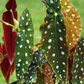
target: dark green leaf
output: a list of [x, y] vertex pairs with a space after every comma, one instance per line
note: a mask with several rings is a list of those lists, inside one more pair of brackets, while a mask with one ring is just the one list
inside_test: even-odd
[[84, 84], [84, 38], [81, 38], [81, 39], [78, 43], [76, 51], [76, 55], [74, 59], [72, 71], [73, 76], [72, 80], [72, 84]]
[[45, 17], [45, 23], [41, 25], [40, 30], [42, 35], [41, 42], [41, 47], [43, 50], [45, 54], [46, 58], [54, 70], [56, 74], [57, 72], [58, 77], [65, 83], [67, 78], [67, 74], [68, 70], [67, 71], [68, 63], [68, 49], [66, 41], [66, 28], [64, 24], [64, 17], [62, 13], [61, 12], [61, 8], [60, 1], [58, 0], [45, 0], [45, 1], [48, 6], [46, 19]]
[[31, 16], [28, 10], [27, 9], [25, 10], [24, 11], [20, 19], [20, 23], [19, 21], [20, 25], [20, 31], [18, 32], [18, 36], [16, 42], [16, 47], [15, 62], [16, 70], [17, 78], [19, 81], [20, 82], [23, 76], [23, 73], [26, 73], [28, 69], [28, 67], [31, 63], [33, 55], [32, 57], [33, 40], [33, 35], [34, 31], [33, 33], [33, 27], [32, 23]]
[[26, 74], [24, 74], [24, 78], [25, 78], [27, 84], [31, 84], [32, 82], [36, 82], [36, 76], [37, 78], [36, 74], [36, 70], [37, 66], [41, 66], [44, 56], [43, 52], [40, 50], [39, 50], [35, 52], [34, 53], [33, 59], [31, 64], [28, 68], [28, 70]]

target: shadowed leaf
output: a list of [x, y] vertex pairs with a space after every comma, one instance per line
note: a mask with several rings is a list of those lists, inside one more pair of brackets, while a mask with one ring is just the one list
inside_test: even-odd
[[78, 41], [78, 43], [76, 51], [76, 57], [75, 55], [73, 65], [72, 72], [73, 76], [72, 80], [72, 84], [84, 84], [84, 38], [80, 38], [82, 39]]
[[37, 78], [36, 83], [31, 83], [34, 84], [44, 84], [44, 76], [40, 69], [38, 67], [37, 72]]
[[8, 57], [7, 54], [7, 52], [4, 45], [3, 45], [2, 49], [3, 57], [4, 58], [1, 63], [1, 69], [3, 74], [5, 78], [7, 83], [9, 83], [9, 79], [15, 69], [15, 65], [14, 60], [11, 66], [9, 62], [9, 61], [7, 57]]
[[34, 53], [33, 59], [31, 64], [28, 68], [28, 70], [26, 74], [24, 74], [24, 78], [25, 78], [27, 84], [31, 84], [33, 81], [35, 84], [36, 80], [37, 74], [36, 76], [37, 72], [36, 70], [37, 66], [40, 67], [42, 63], [44, 56], [43, 52], [40, 50], [39, 50], [35, 52]]

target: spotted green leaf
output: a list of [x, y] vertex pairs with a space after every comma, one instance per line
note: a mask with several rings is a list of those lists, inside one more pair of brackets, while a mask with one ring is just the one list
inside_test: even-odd
[[67, 78], [67, 74], [68, 58], [68, 49], [66, 41], [66, 28], [64, 24], [64, 17], [62, 12], [61, 14], [61, 8], [60, 1], [58, 0], [44, 0], [47, 5], [48, 9], [47, 7], [47, 16], [46, 16], [44, 24], [41, 25], [40, 30], [42, 35], [41, 38], [41, 47], [45, 54], [46, 58], [54, 70], [55, 72], [62, 81], [63, 82], [65, 83]]
[[72, 80], [72, 84], [84, 84], [84, 38], [81, 38], [81, 39], [78, 43], [76, 51], [76, 55], [74, 59], [72, 71], [73, 76]]
[[41, 66], [44, 56], [43, 52], [40, 50], [38, 50], [34, 52], [34, 54], [33, 59], [31, 64], [28, 68], [28, 70], [26, 74], [24, 74], [24, 78], [25, 78], [27, 84], [31, 84], [33, 81], [35, 84], [36, 80], [37, 74], [36, 76], [37, 72], [36, 70], [37, 66]]
[[33, 41], [33, 35], [34, 31], [33, 33], [33, 28], [31, 16], [29, 11], [27, 9], [25, 10], [24, 11], [21, 17], [20, 18], [19, 25], [20, 23], [19, 28], [20, 26], [20, 31], [18, 32], [18, 36], [16, 42], [16, 48], [15, 59], [15, 63], [16, 69], [17, 79], [19, 80], [19, 84], [20, 82], [23, 77], [23, 73], [26, 73], [28, 69], [28, 67], [31, 63], [33, 55], [32, 57], [32, 53]]
[[62, 12], [66, 13], [65, 14], [65, 25], [67, 29], [67, 33], [66, 37], [67, 43], [69, 47], [69, 51], [70, 50], [76, 45], [79, 38], [81, 34], [82, 28], [81, 27], [82, 25], [80, 16], [78, 11], [75, 7], [70, 1], [71, 0], [60, 0], [61, 2], [62, 8]]

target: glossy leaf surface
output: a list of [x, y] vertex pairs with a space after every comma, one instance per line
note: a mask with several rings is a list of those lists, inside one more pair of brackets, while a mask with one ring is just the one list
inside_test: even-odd
[[67, 43], [69, 47], [69, 51], [70, 50], [76, 45], [80, 35], [81, 35], [81, 31], [82, 29], [81, 28], [82, 24], [81, 23], [81, 19], [78, 11], [74, 6], [69, 0], [61, 0], [62, 10], [62, 12], [66, 13], [64, 14], [65, 18], [65, 24], [67, 29], [67, 33], [66, 37]]
[[20, 82], [23, 76], [23, 73], [26, 73], [28, 69], [28, 67], [31, 63], [33, 55], [32, 57], [33, 40], [33, 35], [34, 31], [33, 33], [33, 28], [31, 16], [30, 12], [26, 9], [25, 9], [21, 17], [20, 18], [20, 23], [19, 21], [20, 27], [20, 31], [18, 32], [18, 36], [16, 42], [16, 50], [15, 59], [15, 63], [16, 69], [17, 77], [19, 81]]
[[28, 68], [28, 70], [26, 74], [24, 74], [24, 77], [27, 83], [27, 84], [31, 84], [32, 82], [36, 82], [36, 76], [37, 78], [36, 71], [37, 66], [41, 66], [43, 58], [44, 58], [44, 55], [42, 51], [40, 50], [39, 50], [35, 52], [34, 53], [33, 59], [31, 64]]
[[47, 12], [47, 16], [46, 16], [44, 24], [41, 25], [40, 30], [42, 35], [41, 40], [41, 47], [45, 54], [46, 58], [52, 67], [55, 72], [56, 74], [57, 72], [58, 77], [64, 82], [66, 81], [67, 75], [68, 58], [68, 49], [66, 41], [66, 28], [64, 24], [64, 18], [62, 13], [61, 12], [61, 8], [60, 1], [58, 0], [45, 0], [45, 1], [48, 6]]
[[78, 43], [76, 51], [76, 55], [74, 59], [72, 71], [73, 76], [72, 80], [72, 84], [84, 84], [84, 38], [81, 38], [81, 39]]

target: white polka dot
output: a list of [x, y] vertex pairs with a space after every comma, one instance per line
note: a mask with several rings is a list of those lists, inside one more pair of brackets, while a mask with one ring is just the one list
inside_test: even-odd
[[63, 65], [65, 65], [65, 62], [62, 62]]
[[74, 37], [74, 34], [71, 35]]
[[60, 7], [61, 6], [57, 6], [58, 10]]
[[82, 68], [81, 69], [82, 72], [84, 69]]
[[21, 59], [19, 59], [19, 62], [21, 62]]
[[83, 83], [81, 80], [80, 83]]
[[62, 71], [65, 72], [65, 70]]
[[53, 63], [55, 63], [55, 60], [53, 60]]
[[23, 39], [20, 40], [23, 41]]
[[59, 22], [56, 23], [59, 24]]
[[71, 23], [74, 25], [74, 22]]
[[16, 75], [19, 76], [19, 74]]
[[59, 0], [54, 0], [57, 2]]
[[48, 25], [47, 27], [49, 30], [50, 26], [50, 25]]
[[71, 45], [71, 43], [68, 44]]
[[26, 13], [26, 16], [28, 16], [28, 13]]
[[17, 65], [19, 68], [20, 64], [20, 63], [18, 63]]
[[20, 48], [24, 47], [22, 46], [24, 45], [20, 45]]
[[22, 68], [22, 71], [24, 71], [24, 68]]
[[84, 46], [84, 42], [82, 45]]
[[74, 70], [74, 73], [76, 73], [76, 70]]
[[29, 40], [26, 40], [27, 43], [29, 43]]
[[28, 61], [26, 61], [26, 64], [28, 64]]
[[53, 53], [52, 56], [55, 57], [55, 53]]
[[25, 37], [27, 37], [27, 34], [25, 34]]
[[32, 34], [30, 34], [30, 36], [31, 38]]
[[22, 24], [19, 25], [22, 26]]
[[15, 43], [19, 44], [19, 42], [17, 42]]
[[25, 54], [26, 58], [28, 55], [26, 52]]
[[78, 65], [78, 63], [76, 66], [77, 69]]
[[65, 55], [65, 52], [63, 51], [60, 53], [63, 55]]
[[21, 35], [18, 36], [21, 37]]
[[32, 29], [28, 28], [28, 32], [29, 31]]
[[17, 55], [20, 55], [20, 52], [17, 52]]
[[45, 22], [48, 23], [48, 21]]
[[31, 46], [28, 47], [31, 48]]
[[65, 11], [69, 12], [71, 10], [69, 9]]
[[60, 21], [63, 22], [62, 18]]
[[26, 22], [26, 26], [28, 26], [28, 22]]
[[48, 46], [48, 49], [51, 49], [51, 46]]
[[47, 34], [47, 31], [45, 31], [45, 34]]
[[30, 18], [27, 20], [30, 21]]
[[76, 17], [74, 16], [76, 15], [72, 14], [73, 17]]
[[63, 41], [63, 38], [62, 37], [58, 38], [62, 41]]
[[49, 39], [48, 42], [51, 43], [52, 41], [52, 39]]
[[53, 0], [50, 0], [50, 3], [53, 3]]
[[59, 32], [61, 32], [61, 29], [59, 29]]
[[77, 76], [77, 74], [75, 77], [76, 80]]
[[60, 67], [57, 65], [56, 68], [57, 69]]
[[22, 17], [22, 20], [24, 20], [24, 17]]
[[65, 1], [65, 5], [67, 5], [67, 3]]

